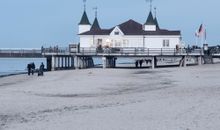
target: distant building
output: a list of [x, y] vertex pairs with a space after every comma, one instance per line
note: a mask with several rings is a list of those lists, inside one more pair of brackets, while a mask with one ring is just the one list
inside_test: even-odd
[[99, 24], [97, 16], [96, 16], [94, 21], [92, 25], [91, 25], [87, 16], [86, 11], [84, 11], [83, 15], [79, 24], [80, 47], [88, 48], [93, 47], [111, 47], [124, 48], [128, 47], [143, 48], [176, 48], [176, 46], [180, 46], [181, 42], [181, 33], [178, 29], [178, 31], [172, 31], [164, 29], [161, 29], [158, 23], [157, 18], [157, 16], [153, 17], [152, 12], [152, 11], [149, 12], [149, 16], [144, 24], [139, 23], [131, 19], [123, 23], [113, 27], [110, 29], [102, 29]]

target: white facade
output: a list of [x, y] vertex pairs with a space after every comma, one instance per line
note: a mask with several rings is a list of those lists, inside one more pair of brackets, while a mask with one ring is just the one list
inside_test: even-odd
[[91, 27], [91, 25], [79, 25], [78, 35], [79, 34], [83, 33], [89, 31], [90, 31]]
[[[176, 48], [177, 44], [179, 47], [181, 43], [181, 36], [179, 35], [155, 35], [124, 35], [122, 31], [116, 27], [110, 34], [111, 35], [80, 35], [80, 47], [86, 48], [93, 47], [97, 47], [100, 45], [103, 47], [115, 47], [119, 48], [123, 47], [124, 48], [128, 47], [139, 48]], [[120, 32], [118, 33], [114, 34], [116, 33], [114, 32]]]
[[156, 25], [144, 25], [144, 30], [147, 31], [156, 31]]
[[[79, 25], [80, 47], [83, 48], [99, 47], [122, 48], [126, 48], [130, 47], [135, 48], [176, 48], [177, 46], [181, 47], [181, 36], [180, 31], [171, 31], [164, 29], [160, 29], [157, 20], [153, 18], [151, 11], [145, 24], [144, 25], [137, 22], [133, 20], [130, 20], [121, 24], [110, 29], [101, 29], [99, 26], [98, 21], [92, 25], [92, 29], [91, 30], [91, 25]], [[85, 13], [83, 18], [85, 23], [89, 23], [87, 19]]]

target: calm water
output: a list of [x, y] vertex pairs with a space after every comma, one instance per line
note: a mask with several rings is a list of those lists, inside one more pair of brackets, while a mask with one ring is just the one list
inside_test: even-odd
[[[36, 67], [36, 68], [40, 68], [39, 67], [42, 61], [46, 67], [46, 59], [44, 58], [0, 58], [0, 76], [4, 75], [15, 74], [20, 73], [27, 72], [27, 69], [26, 68], [28, 63], [34, 62]], [[135, 60], [129, 59], [122, 59], [118, 58], [117, 61], [117, 63], [125, 63], [132, 62]], [[98, 64], [102, 64], [102, 58], [95, 58], [93, 59], [95, 64], [97, 65]]]
[[28, 63], [33, 62], [35, 63], [36, 68], [40, 68], [39, 67], [42, 61], [46, 67], [46, 59], [44, 58], [0, 58], [0, 76], [3, 75], [13, 74], [25, 72], [28, 70], [26, 68]]

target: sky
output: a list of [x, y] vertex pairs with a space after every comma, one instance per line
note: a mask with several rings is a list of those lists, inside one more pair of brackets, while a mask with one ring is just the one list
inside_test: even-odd
[[[0, 48], [39, 48], [42, 46], [52, 46], [59, 45], [57, 46], [67, 47], [69, 43], [79, 43], [79, 37], [77, 36], [78, 30], [78, 24], [81, 18], [83, 11], [83, 0], [0, 0]], [[211, 45], [215, 45], [220, 44], [220, 19], [219, 15], [220, 9], [218, 6], [220, 5], [220, 0], [214, 0], [206, 1], [200, 0], [153, 0], [153, 7], [157, 7], [157, 17], [160, 27], [164, 29], [175, 30], [181, 30], [182, 37], [184, 44], [191, 44], [195, 43], [195, 32], [203, 22], [207, 32], [207, 42]], [[132, 19], [140, 23], [144, 23], [146, 20], [150, 9], [149, 4], [144, 0], [87, 0], [86, 8], [89, 19], [92, 24], [95, 14], [93, 8], [98, 6], [98, 19], [102, 28], [110, 28], [122, 23], [130, 19]]]

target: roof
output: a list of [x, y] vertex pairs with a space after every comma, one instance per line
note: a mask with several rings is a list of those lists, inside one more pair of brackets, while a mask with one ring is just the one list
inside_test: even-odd
[[[117, 26], [124, 34], [125, 35], [181, 35], [181, 32], [179, 31], [172, 31], [163, 29], [159, 29], [159, 28], [155, 31], [144, 31], [143, 29], [143, 25], [131, 19], [132, 20], [129, 20]], [[81, 35], [110, 35], [112, 31], [113, 31], [115, 27], [114, 27], [110, 29], [99, 29], [91, 30], [87, 32], [80, 34]]]
[[143, 35], [173, 35], [177, 36], [181, 35], [181, 31], [177, 30], [173, 31], [162, 29], [158, 29], [155, 31], [145, 31], [144, 30]]
[[129, 20], [128, 21], [123, 23], [119, 25], [118, 26], [124, 34], [125, 35], [142, 35], [143, 31], [143, 25], [131, 19]]
[[83, 15], [79, 24], [80, 25], [91, 25], [87, 16], [86, 11], [84, 11]]
[[79, 34], [80, 35], [110, 35], [110, 33], [114, 30], [112, 29], [92, 29], [94, 30], [90, 30], [90, 31]]
[[147, 19], [145, 23], [145, 25], [156, 25], [156, 24], [153, 17], [151, 10], [150, 12]]
[[159, 26], [157, 18], [155, 16], [154, 21], [155, 24], [157, 29], [159, 29]]
[[96, 17], [92, 25], [91, 30], [100, 29], [101, 29], [98, 21], [97, 17]]

